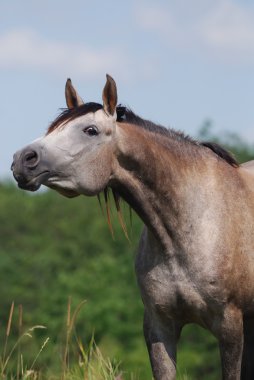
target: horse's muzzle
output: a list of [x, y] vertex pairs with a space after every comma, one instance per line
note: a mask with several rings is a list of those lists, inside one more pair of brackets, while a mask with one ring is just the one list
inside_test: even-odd
[[28, 147], [24, 149], [15, 153], [13, 158], [13, 162], [11, 166], [11, 170], [13, 171], [13, 175], [18, 184], [19, 187], [26, 190], [35, 191], [39, 188], [43, 181], [47, 178], [49, 174], [49, 170], [40, 164], [40, 154], [35, 150]]

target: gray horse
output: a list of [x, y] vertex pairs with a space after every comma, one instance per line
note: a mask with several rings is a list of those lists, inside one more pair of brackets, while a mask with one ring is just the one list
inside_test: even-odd
[[66, 86], [66, 99], [68, 108], [52, 123], [45, 135], [16, 153], [11, 168], [20, 188], [35, 191], [43, 184], [68, 197], [81, 195], [98, 195], [101, 191], [110, 188], [133, 208], [145, 223], [136, 260], [136, 271], [144, 307], [144, 332], [155, 380], [170, 380], [176, 377], [176, 347], [183, 325], [190, 323], [195, 323], [207, 329], [218, 339], [221, 356], [223, 380], [254, 379], [254, 172], [252, 163], [239, 166], [232, 156], [218, 145], [197, 142], [182, 134], [155, 124], [139, 117], [123, 106], [117, 106], [117, 89], [113, 79], [108, 75], [103, 92], [103, 105], [95, 103], [84, 103], [68, 79]]

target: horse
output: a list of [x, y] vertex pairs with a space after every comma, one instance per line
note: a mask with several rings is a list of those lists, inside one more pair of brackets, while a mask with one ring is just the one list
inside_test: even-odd
[[42, 184], [68, 197], [82, 195], [93, 196], [110, 189], [120, 198], [127, 202], [143, 221], [145, 226], [141, 236], [135, 263], [136, 274], [144, 307], [144, 334], [154, 378], [158, 380], [175, 380], [177, 343], [185, 324], [194, 323], [208, 330], [217, 338], [220, 351], [222, 375], [223, 380], [254, 379], [254, 277], [254, 166], [253, 161], [240, 166], [231, 154], [216, 144], [199, 142], [181, 133], [141, 118], [128, 108], [118, 104], [116, 82], [108, 75], [102, 93], [102, 104], [91, 102], [84, 103], [69, 78], [66, 83], [65, 91], [67, 107], [52, 123], [44, 136], [36, 140], [14, 154], [12, 170], [19, 187], [26, 190], [37, 191]]

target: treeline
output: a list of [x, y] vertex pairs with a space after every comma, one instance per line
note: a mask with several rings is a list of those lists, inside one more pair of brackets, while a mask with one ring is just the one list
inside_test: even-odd
[[[76, 336], [88, 343], [93, 334], [98, 345], [104, 354], [121, 361], [122, 370], [138, 374], [141, 380], [151, 379], [151, 372], [142, 332], [143, 307], [141, 302], [134, 271], [135, 253], [142, 227], [141, 221], [134, 215], [130, 225], [128, 206], [124, 213], [131, 242], [126, 239], [115, 215], [113, 219], [114, 233], [113, 239], [107, 225], [106, 218], [99, 206], [97, 199], [81, 197], [69, 200], [52, 191], [46, 191], [32, 195], [17, 189], [16, 185], [4, 182], [0, 186], [0, 286], [1, 290], [0, 305], [0, 346], [4, 347], [6, 329], [11, 301], [16, 302], [9, 341], [10, 346], [16, 341], [19, 334], [18, 319], [18, 305], [22, 305], [23, 309], [22, 329], [36, 325], [44, 325], [48, 329], [35, 331], [34, 339], [26, 339], [22, 344], [22, 351], [25, 361], [33, 360], [34, 353], [39, 351], [47, 336], [51, 339], [41, 354], [36, 365], [55, 371], [61, 367], [61, 352], [64, 342], [67, 304], [70, 296], [74, 306], [85, 299], [86, 303], [80, 312], [75, 325]], [[211, 380], [219, 378], [219, 356], [216, 340], [199, 327], [187, 326], [184, 331], [179, 347], [179, 380], [187, 373], [190, 378]], [[254, 157], [254, 149], [238, 137], [230, 135], [224, 138], [239, 160], [244, 161]], [[210, 126], [206, 124], [199, 133], [204, 140], [219, 140], [212, 133]]]

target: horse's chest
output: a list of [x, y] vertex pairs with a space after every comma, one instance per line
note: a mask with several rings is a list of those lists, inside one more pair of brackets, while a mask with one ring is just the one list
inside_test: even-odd
[[188, 271], [180, 265], [177, 261], [171, 262], [166, 262], [153, 255], [154, 260], [142, 254], [142, 252], [137, 256], [136, 269], [137, 277], [142, 297], [145, 307], [151, 311], [161, 315], [165, 318], [173, 318], [186, 319], [191, 322], [199, 320], [202, 313], [206, 307], [205, 303], [201, 295], [192, 281]]
[[[150, 309], [167, 317], [171, 318], [176, 317], [180, 318], [185, 317], [187, 312], [189, 318], [195, 314], [204, 307], [204, 303], [199, 293], [197, 292], [192, 284], [180, 270], [174, 273], [165, 270], [166, 268], [157, 267], [145, 274], [138, 275], [138, 280], [143, 300], [146, 306]], [[179, 275], [177, 279], [177, 272]]]

